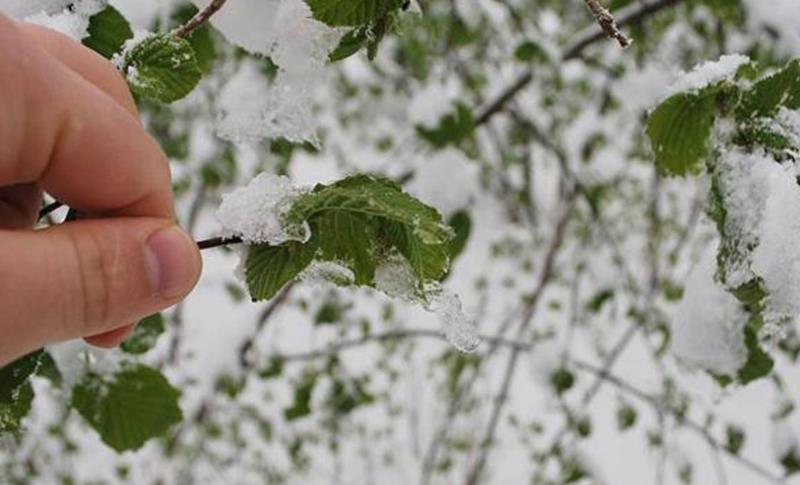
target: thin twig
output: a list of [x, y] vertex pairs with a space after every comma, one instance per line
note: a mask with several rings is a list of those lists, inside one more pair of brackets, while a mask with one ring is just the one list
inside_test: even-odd
[[[506, 103], [512, 99], [533, 80], [533, 69], [527, 69], [509, 86], [501, 92], [495, 99], [491, 101], [482, 109], [478, 110], [475, 122], [476, 127], [485, 124], [496, 114], [502, 111]], [[617, 16], [616, 23], [619, 28], [642, 20], [662, 10], [682, 2], [684, 0], [657, 0], [655, 1], [643, 2], [632, 5], [621, 10]], [[578, 40], [565, 50], [561, 57], [562, 62], [578, 58], [585, 48], [605, 38], [606, 34], [602, 30], [598, 30], [596, 26], [593, 26], [582, 35], [578, 36]]]
[[207, 7], [200, 11], [184, 24], [174, 30], [172, 34], [177, 37], [183, 38], [187, 38], [191, 36], [193, 32], [205, 24], [217, 12], [223, 7], [227, 0], [212, 0], [210, 4]]
[[54, 201], [41, 209], [38, 215], [38, 219], [42, 219], [48, 216], [63, 206], [63, 202], [58, 201]]
[[631, 40], [620, 30], [612, 14], [602, 5], [596, 0], [584, 0], [587, 6], [598, 23], [607, 36], [616, 40], [622, 48], [626, 48], [631, 44]]
[[754, 473], [774, 484], [785, 485], [785, 481], [760, 465], [743, 456], [732, 452], [710, 434], [706, 427], [692, 420], [686, 416], [684, 410], [672, 407], [656, 396], [651, 395], [637, 388], [606, 370], [580, 360], [572, 360], [572, 365], [577, 369], [591, 373], [629, 395], [635, 397], [651, 406], [658, 412], [670, 414], [684, 427], [700, 435], [708, 443], [716, 449], [724, 452], [733, 460], [739, 463]]
[[[477, 458], [465, 481], [466, 485], [477, 485], [485, 467], [489, 452], [494, 440], [497, 428], [509, 395], [510, 388], [516, 370], [521, 347], [514, 347], [507, 362], [503, 379], [500, 389], [496, 397], [490, 418], [479, 446]], [[537, 304], [554, 273], [555, 260], [562, 246], [567, 227], [571, 217], [576, 195], [574, 191], [566, 195], [565, 207], [555, 229], [554, 234], [544, 260], [544, 264], [536, 290], [531, 298], [531, 303], [525, 315], [517, 332], [515, 340], [521, 341], [536, 312]]]
[[197, 240], [197, 244], [200, 250], [202, 250], [224, 246], [236, 244], [240, 244], [244, 241], [239, 237], [215, 237], [207, 239], [198, 241]]

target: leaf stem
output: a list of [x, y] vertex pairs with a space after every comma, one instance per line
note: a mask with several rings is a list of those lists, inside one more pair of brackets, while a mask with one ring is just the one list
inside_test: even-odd
[[210, 4], [207, 7], [200, 11], [184, 24], [173, 31], [174, 36], [186, 39], [191, 36], [193, 32], [209, 21], [209, 19], [223, 7], [227, 0], [212, 0]]

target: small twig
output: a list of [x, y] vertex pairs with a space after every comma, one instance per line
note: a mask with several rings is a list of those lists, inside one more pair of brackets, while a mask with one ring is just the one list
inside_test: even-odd
[[204, 239], [206, 240], [197, 241], [197, 244], [200, 250], [202, 250], [235, 244], [239, 244], [243, 242], [240, 237], [231, 237], [227, 238], [221, 237], [213, 237], [215, 238]]
[[200, 11], [184, 24], [173, 31], [174, 36], [182, 38], [187, 38], [191, 36], [193, 32], [209, 21], [209, 19], [223, 7], [227, 0], [212, 0], [210, 4], [204, 9]]
[[43, 208], [39, 211], [38, 219], [42, 219], [46, 217], [63, 206], [63, 202], [58, 201], [54, 201]]
[[587, 6], [604, 32], [611, 38], [615, 39], [622, 48], [626, 48], [631, 44], [631, 40], [620, 30], [612, 14], [602, 5], [596, 0], [584, 0]]

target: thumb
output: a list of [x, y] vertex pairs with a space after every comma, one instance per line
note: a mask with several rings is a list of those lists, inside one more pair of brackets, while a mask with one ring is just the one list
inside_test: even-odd
[[0, 310], [0, 364], [53, 342], [101, 334], [129, 324], [172, 305], [184, 297], [196, 283], [201, 270], [201, 261], [197, 246], [186, 234], [170, 221], [150, 218], [117, 218], [77, 221], [40, 231], [0, 231]]

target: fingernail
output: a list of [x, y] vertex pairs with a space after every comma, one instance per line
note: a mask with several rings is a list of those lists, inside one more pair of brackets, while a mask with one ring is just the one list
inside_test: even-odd
[[197, 249], [196, 245], [186, 233], [176, 226], [170, 226], [154, 233], [148, 238], [145, 253], [145, 258], [148, 274], [154, 293], [163, 299], [171, 299], [186, 294], [195, 284], [198, 276]]

